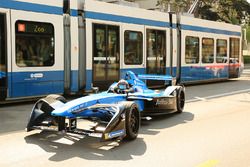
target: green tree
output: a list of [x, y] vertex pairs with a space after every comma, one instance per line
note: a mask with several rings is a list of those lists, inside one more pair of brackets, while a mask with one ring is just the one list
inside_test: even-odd
[[170, 6], [174, 8], [174, 10], [179, 11], [185, 11], [186, 8], [192, 4], [194, 0], [158, 0], [158, 5], [163, 7], [164, 8], [168, 7], [168, 5], [172, 5]]
[[246, 29], [246, 31], [247, 41], [250, 42], [250, 27], [249, 25]]
[[[200, 0], [198, 9], [195, 13], [195, 16], [200, 18], [217, 21], [223, 21], [228, 23], [237, 24], [241, 24], [245, 22], [245, 21], [249, 22], [246, 24], [249, 24], [250, 16], [250, 4], [246, 1], [248, 0], [209, 0], [211, 1], [204, 0]], [[163, 5], [167, 6], [167, 4], [171, 4], [177, 9], [181, 9], [185, 12], [191, 5], [194, 1], [195, 0], [159, 0], [158, 3], [160, 5], [165, 4]]]
[[242, 24], [243, 22], [244, 21], [249, 18], [250, 12], [250, 4], [245, 0], [219, 0], [218, 7], [217, 11], [220, 17], [220, 20], [230, 23], [235, 24]]

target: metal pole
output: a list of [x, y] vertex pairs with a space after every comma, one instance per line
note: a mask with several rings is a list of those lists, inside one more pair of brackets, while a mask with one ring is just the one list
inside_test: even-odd
[[169, 16], [170, 26], [170, 74], [172, 77], [173, 73], [173, 18], [172, 20], [173, 13], [169, 12]]
[[176, 21], [177, 37], [177, 60], [176, 75], [176, 83], [177, 85], [181, 83], [181, 25], [180, 23], [181, 19], [180, 14], [178, 11], [176, 14]]
[[78, 21], [79, 41], [79, 65], [78, 63], [79, 69], [79, 91], [84, 90], [86, 86], [86, 33], [85, 16], [83, 11], [82, 15], [78, 16]]
[[71, 46], [70, 29], [70, 15], [68, 14], [64, 14], [64, 47], [64, 93], [66, 94], [70, 94], [71, 76], [71, 51], [70, 46]]

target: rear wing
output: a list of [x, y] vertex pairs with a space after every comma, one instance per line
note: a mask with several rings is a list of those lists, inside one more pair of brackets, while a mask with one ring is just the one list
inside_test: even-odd
[[163, 81], [167, 81], [171, 84], [169, 85], [176, 85], [176, 78], [171, 76], [172, 75], [162, 75], [146, 74], [137, 74], [137, 76], [134, 72], [130, 71], [127, 71], [124, 79], [128, 81], [130, 84], [135, 85], [145, 86], [146, 87], [145, 83], [141, 80], [154, 80]]
[[158, 75], [144, 74], [139, 74], [137, 77], [142, 80], [155, 80], [168, 81], [172, 81], [173, 79], [173, 77], [169, 75]]
[[154, 80], [163, 81], [167, 81], [171, 82], [172, 85], [175, 85], [176, 81], [176, 78], [169, 75], [160, 75], [144, 74], [140, 74], [136, 77], [138, 77], [138, 79], [143, 80]]

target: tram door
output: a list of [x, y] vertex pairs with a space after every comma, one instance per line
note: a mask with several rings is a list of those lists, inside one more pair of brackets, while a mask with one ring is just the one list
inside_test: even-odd
[[[147, 32], [147, 74], [151, 74], [164, 75], [166, 74], [166, 32], [164, 31], [158, 30], [154, 30], [148, 29]], [[164, 81], [152, 81], [151, 80], [147, 81], [147, 83], [148, 86], [162, 86], [164, 85]]]
[[94, 24], [93, 27], [93, 33], [94, 37], [93, 46], [93, 86], [95, 87], [99, 87], [101, 91], [102, 90], [106, 90], [113, 82], [118, 80], [119, 78], [119, 69], [120, 61], [119, 63], [120, 58], [119, 37], [119, 27], [117, 26]]
[[240, 66], [239, 62], [240, 46], [240, 42], [239, 38], [230, 38], [230, 46], [229, 63], [229, 78], [231, 78], [238, 77], [239, 73], [239, 64]]
[[5, 15], [0, 13], [0, 100], [4, 100], [6, 98], [7, 94], [7, 64], [6, 47], [6, 38], [5, 34], [6, 30], [5, 27], [6, 29]]

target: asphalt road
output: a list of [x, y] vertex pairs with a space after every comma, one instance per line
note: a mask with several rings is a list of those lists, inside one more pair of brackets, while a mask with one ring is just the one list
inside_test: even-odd
[[26, 124], [33, 103], [18, 104], [1, 106], [0, 111], [1, 115], [0, 120], [0, 167], [20, 166], [33, 166], [74, 166], [78, 165], [91, 167], [94, 166], [99, 166], [103, 167], [108, 166], [141, 166], [150, 167], [154, 166], [181, 167], [212, 167], [216, 166], [223, 167], [250, 167], [250, 77], [250, 70], [246, 70], [240, 79], [225, 82], [192, 86], [186, 87], [187, 101], [184, 112], [180, 114], [173, 114], [154, 118], [150, 121], [143, 121], [142, 124], [140, 134], [136, 140], [129, 142], [104, 142], [100, 143], [98, 139], [89, 137], [82, 137], [74, 135], [66, 135], [33, 131], [28, 133], [23, 130]]

